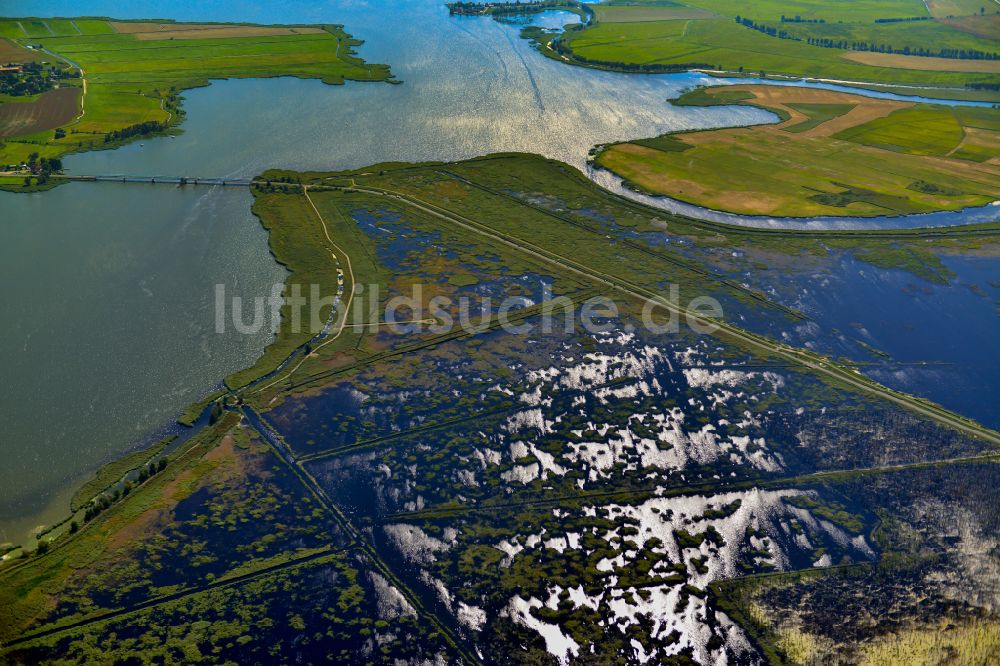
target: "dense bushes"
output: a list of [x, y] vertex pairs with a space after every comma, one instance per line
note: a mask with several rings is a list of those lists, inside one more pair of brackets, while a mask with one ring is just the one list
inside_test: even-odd
[[116, 489], [110, 493], [103, 493], [98, 497], [92, 500], [86, 507], [83, 521], [88, 522], [115, 503], [129, 494], [135, 485], [140, 485], [156, 474], [164, 470], [168, 464], [166, 458], [161, 458], [155, 462], [151, 461], [139, 469], [135, 483], [127, 479], [121, 489]]
[[120, 130], [114, 130], [105, 135], [104, 142], [111, 143], [128, 139], [137, 136], [142, 136], [156, 133], [165, 130], [168, 124], [157, 121], [147, 121], [142, 123], [137, 124], [126, 127]]

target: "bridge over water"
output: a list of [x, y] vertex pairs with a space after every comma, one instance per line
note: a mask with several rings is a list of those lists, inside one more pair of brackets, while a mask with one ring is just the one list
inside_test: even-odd
[[112, 175], [56, 175], [52, 177], [64, 180], [88, 182], [105, 182], [128, 183], [157, 184], [248, 187], [255, 182], [252, 178], [201, 177], [189, 176], [180, 176], [158, 175], [152, 176], [116, 174]]

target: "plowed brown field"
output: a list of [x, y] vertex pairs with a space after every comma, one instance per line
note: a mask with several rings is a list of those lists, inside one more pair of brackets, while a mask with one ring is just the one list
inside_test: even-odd
[[78, 114], [80, 88], [72, 87], [64, 87], [44, 93], [33, 102], [21, 103], [21, 102], [0, 104], [0, 138], [6, 138], [27, 135], [58, 127], [72, 120]]

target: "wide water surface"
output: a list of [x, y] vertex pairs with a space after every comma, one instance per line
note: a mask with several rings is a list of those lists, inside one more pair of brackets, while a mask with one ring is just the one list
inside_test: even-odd
[[255, 335], [214, 333], [215, 284], [224, 284], [231, 295], [254, 296], [286, 274], [268, 255], [266, 234], [250, 213], [250, 193], [243, 189], [176, 189], [162, 186], [72, 183], [46, 193], [4, 196], [0, 241], [0, 307], [4, 320], [0, 360], [4, 379], [0, 386], [3, 421], [0, 479], [0, 541], [17, 539], [33, 524], [22, 522], [49, 504], [50, 496], [99, 462], [115, 456], [172, 420], [183, 407], [211, 390], [225, 376], [255, 359], [272, 334], [268, 325]]

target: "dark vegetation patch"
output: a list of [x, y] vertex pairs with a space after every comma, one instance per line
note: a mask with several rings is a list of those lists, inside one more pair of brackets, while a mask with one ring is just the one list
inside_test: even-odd
[[821, 204], [834, 207], [843, 208], [855, 203], [865, 203], [886, 209], [886, 214], [911, 214], [919, 211], [905, 196], [893, 195], [870, 190], [860, 187], [837, 182], [832, 182], [835, 186], [843, 188], [840, 192], [820, 192], [809, 196], [808, 198]]
[[908, 188], [924, 193], [945, 196], [958, 196], [963, 193], [955, 188], [939, 185], [922, 180], [916, 180]]
[[682, 140], [675, 135], [667, 134], [662, 136], [646, 139], [641, 139], [630, 142], [632, 143], [654, 149], [669, 152], [682, 152], [693, 147]]

